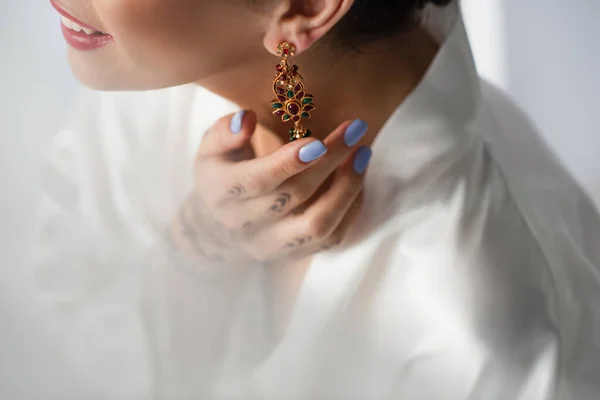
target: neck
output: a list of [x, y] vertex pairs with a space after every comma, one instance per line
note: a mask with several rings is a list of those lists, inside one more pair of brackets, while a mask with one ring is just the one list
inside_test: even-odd
[[[359, 118], [369, 123], [370, 131], [363, 142], [370, 145], [385, 122], [398, 106], [413, 90], [423, 77], [438, 50], [437, 44], [423, 29], [415, 28], [400, 38], [371, 45], [366, 51], [331, 54], [313, 53], [291, 58], [290, 63], [298, 65], [305, 80], [308, 92], [314, 95], [316, 108], [310, 120], [305, 120], [304, 125], [311, 130], [313, 138], [323, 139], [341, 123], [350, 119]], [[292, 123], [282, 123], [279, 117], [272, 115], [271, 101], [276, 97], [271, 89], [275, 73], [274, 66], [280, 61], [263, 50], [265, 55], [239, 67], [234, 68], [198, 83], [217, 94], [227, 98], [245, 109], [251, 109], [257, 113], [259, 126], [254, 140], [272, 142], [274, 138], [260, 137], [277, 135], [279, 144], [287, 141]]]

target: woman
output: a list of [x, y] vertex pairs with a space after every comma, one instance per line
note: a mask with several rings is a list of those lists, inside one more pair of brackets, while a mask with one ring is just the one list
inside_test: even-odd
[[[52, 305], [64, 351], [84, 380], [104, 398], [452, 399], [596, 399], [600, 384], [600, 249], [600, 221], [585, 195], [550, 154], [524, 116], [500, 92], [477, 76], [456, 2], [412, 0], [172, 0], [57, 0], [72, 69], [82, 82], [96, 89], [121, 90], [173, 88], [149, 92], [89, 93], [55, 141], [44, 178], [46, 196], [37, 253], [40, 283]], [[302, 123], [313, 133], [309, 138], [299, 124], [291, 142], [281, 115], [298, 115], [272, 100], [277, 95], [317, 106]], [[307, 92], [277, 93], [299, 72]]]

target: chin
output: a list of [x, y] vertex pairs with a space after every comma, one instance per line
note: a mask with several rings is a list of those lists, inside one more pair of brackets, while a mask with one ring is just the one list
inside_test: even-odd
[[106, 49], [100, 49], [93, 52], [82, 52], [69, 47], [68, 58], [71, 70], [80, 83], [92, 89], [99, 90], [129, 90], [130, 88], [125, 85], [124, 80], [117, 72], [115, 67], [102, 62], [107, 57], [103, 57]]
[[91, 52], [83, 52], [70, 48], [68, 55], [69, 62], [72, 72], [81, 84], [94, 90], [109, 91], [125, 91], [154, 90], [189, 83], [181, 79], [174, 79], [162, 76], [148, 76], [145, 72], [135, 68], [125, 68], [114, 61], [107, 52], [108, 49], [101, 49]]

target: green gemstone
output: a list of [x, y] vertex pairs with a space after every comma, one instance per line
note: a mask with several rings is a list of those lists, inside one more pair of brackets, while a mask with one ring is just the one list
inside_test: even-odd
[[292, 90], [289, 90], [287, 93], [287, 97], [289, 98], [293, 98], [295, 94], [294, 93]]
[[286, 121], [290, 119], [291, 118], [290, 115], [286, 114], [285, 116], [284, 114], [283, 120]]
[[302, 101], [303, 104], [309, 104], [313, 102], [313, 98], [304, 98]]
[[272, 103], [272, 107], [276, 109], [279, 109], [283, 107], [283, 104], [281, 103]]
[[310, 118], [310, 114], [306, 112], [304, 112], [301, 114], [302, 118]]

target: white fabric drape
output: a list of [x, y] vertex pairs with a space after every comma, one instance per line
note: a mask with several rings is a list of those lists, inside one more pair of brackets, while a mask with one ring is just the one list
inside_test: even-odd
[[291, 304], [289, 324], [281, 336], [273, 329], [273, 287], [278, 285], [278, 274], [260, 265], [178, 265], [177, 254], [162, 241], [162, 234], [191, 186], [191, 165], [202, 134], [219, 116], [234, 111], [235, 106], [193, 85], [148, 93], [89, 93], [69, 125], [57, 135], [44, 176], [46, 190], [36, 253], [40, 288], [56, 318], [57, 340], [90, 388], [108, 398], [364, 399], [501, 400], [597, 399], [600, 386], [600, 221], [585, 195], [556, 161], [526, 119], [501, 92], [477, 77], [462, 21], [455, 4], [444, 11], [432, 10], [425, 20], [443, 44], [424, 80], [388, 120], [373, 146], [374, 157], [365, 182], [365, 205], [345, 247], [316, 255]]

